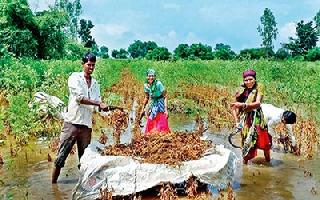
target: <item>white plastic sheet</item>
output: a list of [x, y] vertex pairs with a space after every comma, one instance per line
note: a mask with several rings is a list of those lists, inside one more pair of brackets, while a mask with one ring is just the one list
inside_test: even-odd
[[64, 102], [59, 99], [58, 97], [54, 96], [52, 96], [44, 92], [36, 92], [34, 95], [34, 99], [33, 104], [39, 104], [39, 107], [37, 111], [38, 113], [47, 114], [51, 114], [52, 116], [62, 120], [64, 119], [64, 115], [66, 110]]
[[136, 192], [140, 192], [158, 185], [164, 182], [181, 183], [185, 181], [192, 175], [198, 178], [199, 181], [218, 187], [231, 182], [235, 174], [237, 158], [233, 152], [223, 147], [223, 145], [217, 145], [216, 148], [209, 151], [199, 160], [186, 161], [179, 167], [174, 167], [162, 164], [139, 163], [138, 161], [126, 156], [102, 156], [97, 152], [96, 147], [102, 148], [101, 144], [94, 142], [85, 150], [84, 156], [81, 159], [80, 178], [73, 192], [73, 199], [94, 199], [99, 197], [99, 189], [107, 187], [112, 191], [113, 196], [121, 196], [133, 194]]

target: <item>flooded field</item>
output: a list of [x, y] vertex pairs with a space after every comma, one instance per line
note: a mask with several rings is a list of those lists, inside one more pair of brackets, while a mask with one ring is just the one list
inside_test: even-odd
[[[289, 153], [284, 153], [281, 150], [272, 152], [272, 159], [270, 164], [264, 164], [261, 152], [257, 158], [247, 165], [243, 166], [240, 162], [233, 184], [235, 199], [241, 200], [254, 199], [273, 200], [296, 199], [320, 199], [320, 158], [319, 153], [314, 160], [304, 160]], [[0, 147], [0, 151], [4, 157], [5, 163], [0, 169], [0, 199], [40, 199], [44, 199], [48, 200], [53, 199], [71, 199], [72, 191], [77, 182], [79, 173], [77, 166], [78, 162], [76, 154], [70, 155], [68, 158], [57, 185], [51, 185], [51, 171], [53, 164], [50, 158], [54, 159], [53, 153], [49, 150], [47, 142], [40, 140], [20, 150], [16, 157], [13, 158], [9, 155], [16, 152], [10, 152], [10, 143]], [[192, 130], [195, 124], [192, 119], [178, 115], [172, 115], [169, 120], [172, 130]], [[205, 135], [210, 139], [214, 140], [216, 144], [224, 144], [226, 147], [231, 148], [227, 141], [227, 135], [223, 133], [214, 134], [209, 130]], [[217, 194], [214, 190], [214, 196], [207, 196], [207, 199], [214, 199]], [[233, 149], [239, 158], [240, 158], [240, 151]], [[157, 197], [143, 197], [143, 199], [157, 199]], [[93, 139], [97, 139], [97, 134]]]

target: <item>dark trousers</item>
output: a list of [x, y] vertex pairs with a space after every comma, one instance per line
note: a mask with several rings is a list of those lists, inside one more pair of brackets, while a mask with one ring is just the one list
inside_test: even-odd
[[60, 137], [60, 143], [58, 152], [57, 157], [55, 161], [55, 167], [60, 168], [64, 167], [65, 161], [71, 151], [74, 144], [77, 143], [79, 161], [84, 152], [85, 148], [90, 144], [91, 139], [91, 135], [92, 129], [87, 127], [88, 126], [82, 125], [73, 124], [66, 122], [64, 122], [63, 128]]

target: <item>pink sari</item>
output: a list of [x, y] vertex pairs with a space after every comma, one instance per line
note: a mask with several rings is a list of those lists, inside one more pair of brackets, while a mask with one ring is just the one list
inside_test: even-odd
[[167, 116], [162, 112], [159, 112], [155, 115], [157, 116], [153, 119], [151, 119], [150, 115], [147, 119], [145, 130], [145, 134], [147, 135], [151, 135], [155, 133], [166, 133], [170, 132]]

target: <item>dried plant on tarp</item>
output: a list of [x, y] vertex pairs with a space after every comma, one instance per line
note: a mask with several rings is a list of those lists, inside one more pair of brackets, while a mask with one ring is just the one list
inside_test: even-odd
[[174, 165], [180, 165], [182, 161], [196, 160], [200, 159], [204, 155], [205, 151], [214, 146], [210, 141], [206, 141], [200, 140], [200, 134], [197, 132], [190, 133], [186, 132], [173, 132], [165, 134], [159, 133], [151, 135], [144, 135], [138, 140], [133, 141], [133, 143], [127, 145], [123, 144], [113, 145], [107, 146], [101, 151], [101, 155], [118, 156], [131, 156], [137, 159], [142, 162], [151, 163]]
[[159, 197], [160, 195], [160, 200], [174, 200], [178, 199], [177, 193], [176, 192], [173, 187], [170, 183], [166, 183], [168, 184], [162, 184], [162, 187], [160, 188]]
[[199, 194], [196, 195], [198, 196], [192, 197], [188, 197], [188, 199], [197, 200], [208, 200], [208, 197], [212, 194], [210, 194], [203, 192]]

